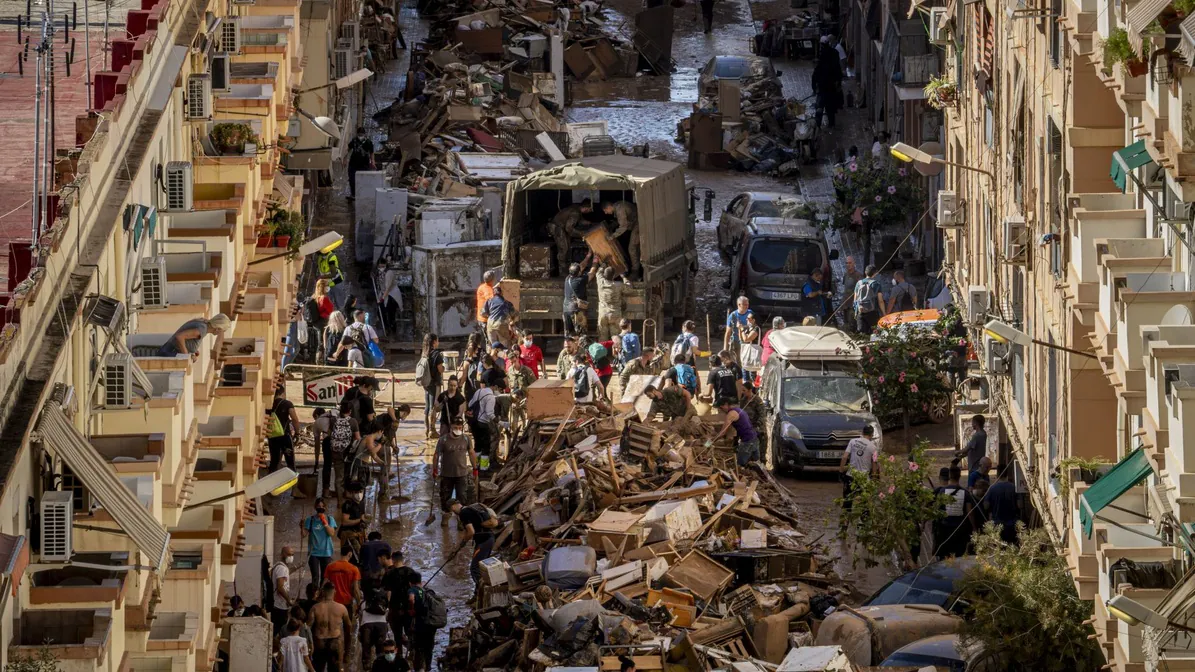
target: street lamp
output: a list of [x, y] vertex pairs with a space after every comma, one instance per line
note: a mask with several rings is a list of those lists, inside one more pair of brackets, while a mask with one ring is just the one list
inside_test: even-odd
[[269, 494], [276, 496], [280, 495], [294, 486], [298, 480], [298, 475], [294, 470], [283, 467], [255, 481], [242, 490], [201, 502], [185, 506], [183, 510], [187, 511], [217, 503], [243, 495], [249, 498], [254, 499]]
[[984, 326], [984, 331], [987, 336], [1004, 343], [1012, 343], [1019, 346], [1026, 347], [1032, 344], [1094, 359], [1098, 358], [1094, 353], [1078, 350], [1033, 338], [1028, 334], [1006, 323], [996, 320], [990, 320]]
[[[298, 113], [311, 121], [314, 127], [329, 138], [332, 142], [332, 146], [336, 146], [342, 139], [342, 132], [333, 119], [323, 116], [314, 116], [298, 105], [296, 100], [295, 108]], [[326, 84], [298, 91], [298, 95], [328, 88], [334, 87], [338, 90], [349, 88], [370, 78], [374, 73], [368, 69], [363, 68]]]
[[1189, 632], [1195, 632], [1195, 629], [1172, 621], [1167, 617], [1134, 600], [1123, 595], [1118, 595], [1105, 602], [1106, 609], [1116, 618], [1132, 626], [1143, 625], [1158, 630], [1172, 628]]
[[902, 162], [911, 163], [917, 166], [925, 166], [936, 164], [955, 167], [965, 170], [980, 173], [994, 181], [994, 176], [988, 171], [978, 168], [958, 163], [946, 161], [905, 143], [895, 143], [890, 149], [890, 154]]

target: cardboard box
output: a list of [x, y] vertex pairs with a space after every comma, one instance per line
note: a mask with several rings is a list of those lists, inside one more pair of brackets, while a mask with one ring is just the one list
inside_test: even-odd
[[677, 501], [666, 501], [658, 503], [648, 509], [643, 519], [643, 523], [647, 530], [647, 543], [656, 543], [662, 541], [680, 541], [697, 532], [702, 527], [702, 519], [696, 499], [685, 499]]
[[527, 389], [527, 400], [526, 407], [528, 419], [532, 420], [553, 417], [564, 418], [575, 405], [572, 380], [540, 379], [532, 383]]

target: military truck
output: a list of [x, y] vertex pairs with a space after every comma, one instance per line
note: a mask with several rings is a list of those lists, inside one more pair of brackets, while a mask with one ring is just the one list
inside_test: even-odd
[[[548, 223], [563, 208], [590, 197], [595, 210], [587, 216], [587, 227], [603, 226], [604, 217], [599, 206], [602, 201], [634, 201], [638, 209], [642, 278], [632, 277], [632, 287], [626, 295], [625, 317], [637, 321], [653, 318], [661, 335], [695, 312], [694, 282], [697, 266], [695, 242], [695, 219], [682, 165], [670, 162], [623, 155], [606, 155], [559, 162], [508, 183], [502, 237], [503, 278], [519, 280], [518, 300], [522, 323], [537, 333], [559, 334], [563, 332], [563, 283], [568, 268], [558, 268], [558, 257]], [[589, 331], [594, 334], [597, 322], [597, 296], [595, 282], [589, 283]], [[572, 239], [567, 261], [580, 262], [589, 250], [583, 238]], [[616, 242], [626, 251], [630, 236], [624, 233]]]

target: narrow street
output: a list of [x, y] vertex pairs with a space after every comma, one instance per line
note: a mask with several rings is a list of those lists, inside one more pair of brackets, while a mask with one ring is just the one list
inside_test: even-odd
[[[571, 83], [572, 103], [565, 115], [568, 122], [605, 120], [614, 139], [623, 147], [649, 143], [651, 156], [685, 164], [687, 152], [675, 139], [678, 121], [688, 116], [697, 97], [697, 72], [712, 56], [749, 54], [752, 37], [765, 18], [788, 15], [788, 0], [749, 3], [744, 0], [723, 0], [716, 5], [714, 33], [704, 36], [695, 3], [677, 10], [673, 53], [678, 69], [669, 77], [642, 74], [638, 77]], [[448, 603], [449, 623], [438, 632], [436, 656], [444, 652], [451, 628], [465, 626], [473, 614], [467, 603], [473, 590], [468, 571], [470, 545], [458, 554], [462, 536], [454, 520], [448, 527], [422, 524], [430, 511], [439, 508], [430, 466], [435, 443], [423, 439], [423, 392], [412, 382], [403, 382], [396, 392], [396, 401], [412, 405], [412, 416], [401, 424], [398, 434], [398, 473], [382, 493], [376, 482], [367, 490], [366, 505], [373, 518], [370, 529], [379, 529], [394, 549], [403, 551], [405, 563], [429, 577], [443, 564], [443, 570], [430, 585]], [[735, 195], [749, 190], [800, 194], [811, 201], [823, 203], [834, 197], [829, 173], [832, 165], [852, 143], [866, 150], [872, 141], [861, 110], [842, 110], [835, 129], [823, 128], [820, 162], [802, 167], [799, 179], [783, 180], [760, 174], [729, 171], [688, 171], [699, 185], [715, 191], [712, 221], [698, 220], [698, 315], [708, 314], [716, 339], [730, 300], [726, 266], [716, 251], [715, 232], [718, 216]], [[836, 539], [842, 486], [837, 477], [813, 475], [804, 477], [780, 476], [801, 512], [800, 522], [808, 537], [840, 552], [831, 556], [833, 570], [850, 581], [857, 596], [866, 596], [892, 578], [882, 568], [864, 569]], [[302, 587], [309, 582], [305, 546], [298, 536], [301, 520], [314, 512], [312, 499], [295, 499], [289, 494], [276, 498], [269, 507], [276, 518], [276, 548], [285, 544], [299, 550], [292, 580]], [[334, 188], [321, 190], [314, 231], [333, 230], [350, 235], [353, 202], [347, 200], [347, 182], [343, 171], [336, 174]], [[366, 106], [369, 113], [394, 101], [402, 85], [408, 51], [372, 80]], [[773, 59], [787, 98], [809, 98], [812, 61]], [[427, 25], [409, 5], [402, 10], [402, 27], [409, 45], [427, 35]], [[640, 0], [613, 0], [606, 10], [607, 26], [616, 27], [641, 7]], [[928, 432], [938, 446], [952, 441], [948, 426], [914, 428], [919, 435]], [[414, 370], [416, 356], [405, 355], [387, 362], [387, 367], [406, 374]], [[297, 451], [300, 472], [315, 467], [309, 439]], [[857, 253], [834, 232], [827, 232], [831, 247]], [[351, 268], [351, 244], [340, 248], [342, 268]], [[301, 384], [292, 380], [288, 385], [289, 399], [301, 399]], [[547, 361], [554, 361], [560, 343], [549, 342], [545, 347]], [[379, 131], [367, 115], [366, 126], [376, 139]], [[359, 660], [354, 647], [350, 669], [358, 670]], [[310, 409], [299, 409], [303, 423], [310, 421]], [[840, 277], [843, 260], [835, 262]], [[388, 400], [389, 390], [377, 395]]]

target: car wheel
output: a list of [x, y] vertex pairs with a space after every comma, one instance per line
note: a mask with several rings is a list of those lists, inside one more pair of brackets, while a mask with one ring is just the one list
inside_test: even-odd
[[953, 415], [952, 410], [952, 401], [950, 396], [945, 394], [930, 402], [928, 412], [928, 419], [935, 424], [942, 424], [949, 421]]

